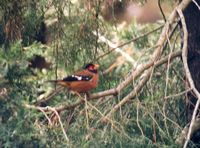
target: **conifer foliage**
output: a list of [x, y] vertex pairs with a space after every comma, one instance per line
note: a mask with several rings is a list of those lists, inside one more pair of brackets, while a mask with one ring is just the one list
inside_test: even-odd
[[[188, 124], [186, 94], [192, 90], [185, 79], [184, 65], [181, 58], [181, 42], [183, 35], [178, 26], [181, 22], [176, 9], [182, 12], [191, 1], [187, 0], [175, 5], [168, 15], [159, 17], [161, 21], [143, 24], [137, 23], [137, 18], [123, 24], [122, 21], [126, 19], [130, 7], [144, 10], [145, 1], [115, 0], [86, 0], [80, 1], [72, 0], [60, 1], [42, 0], [34, 1], [12, 0], [2, 0], [0, 7], [0, 128], [0, 147], [178, 147], [180, 137], [184, 127]], [[88, 94], [75, 95], [62, 87], [47, 83], [48, 80], [59, 79], [71, 74], [91, 61], [100, 65], [99, 86]], [[166, 1], [158, 1], [160, 6], [158, 10], [162, 11], [162, 6]], [[104, 16], [108, 16], [113, 21], [108, 21]], [[132, 9], [131, 16], [138, 11]], [[192, 141], [188, 145], [197, 146]], [[170, 6], [174, 1], [167, 1]], [[120, 12], [116, 10], [124, 10]]]

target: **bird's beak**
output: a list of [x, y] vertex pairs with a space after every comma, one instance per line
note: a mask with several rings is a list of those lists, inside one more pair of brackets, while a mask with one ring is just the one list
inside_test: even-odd
[[101, 65], [96, 64], [94, 65], [97, 70], [100, 66]]

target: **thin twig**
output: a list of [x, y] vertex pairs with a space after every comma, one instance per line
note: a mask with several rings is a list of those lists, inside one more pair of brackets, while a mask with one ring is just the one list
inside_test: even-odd
[[[117, 95], [118, 94], [117, 89], [117, 87], [115, 88], [104, 91], [96, 93], [89, 95], [89, 96], [87, 100], [88, 101], [93, 100], [107, 96], [113, 95]], [[84, 100], [79, 100], [75, 103], [70, 105], [63, 105], [56, 107], [55, 107], [57, 111], [60, 111], [73, 109], [78, 106], [82, 104], [83, 102], [84, 104]], [[167, 62], [168, 62], [169, 58], [169, 56], [166, 56], [160, 60], [156, 62], [154, 66], [157, 67]], [[170, 61], [177, 57], [181, 56], [181, 51], [175, 51], [177, 52], [173, 52], [171, 55], [171, 57]], [[118, 87], [122, 87], [120, 85], [122, 84], [119, 84]], [[123, 88], [120, 90], [118, 91], [121, 92]], [[49, 111], [47, 110], [46, 110], [44, 111]]]
[[62, 91], [63, 89], [64, 91], [64, 87], [60, 86], [58, 87], [54, 90], [48, 94], [49, 95], [39, 100], [34, 104], [39, 105], [41, 105], [39, 104], [45, 103], [51, 99], [56, 95]]
[[190, 88], [186, 90], [176, 94], [168, 96], [167, 96], [163, 99], [175, 98], [173, 97], [178, 97], [187, 93], [191, 91], [191, 88]]
[[164, 22], [166, 22], [167, 21], [164, 13], [161, 5], [161, 0], [158, 0], [158, 5], [163, 18]]
[[[171, 56], [173, 49], [169, 38], [168, 33], [166, 33], [167, 39], [168, 44], [170, 49], [169, 57], [167, 65], [166, 78], [166, 79], [165, 83], [166, 81], [165, 85], [164, 98], [168, 95], [167, 94], [168, 88], [169, 76], [170, 62]], [[166, 131], [168, 135], [169, 136], [170, 136], [168, 128], [167, 121], [166, 108], [167, 100], [164, 99], [164, 102], [162, 110], [163, 108], [163, 114], [164, 120], [163, 118], [164, 122]]]
[[144, 133], [141, 126], [140, 127], [139, 118], [139, 112], [140, 102], [138, 98], [137, 107], [137, 116], [136, 120], [138, 127], [140, 130], [143, 137], [145, 137], [144, 134]]
[[[133, 64], [135, 63], [135, 61], [130, 55], [125, 52], [119, 47], [115, 44], [109, 40], [104, 36], [99, 33], [99, 40], [105, 43], [110, 47], [115, 49], [115, 51], [121, 54], [125, 59]], [[93, 33], [96, 35], [97, 35], [94, 31]]]
[[43, 109], [39, 108], [38, 108], [45, 116], [48, 121], [48, 122], [50, 125], [51, 127], [52, 125], [52, 124], [51, 120]]
[[198, 4], [195, 0], [192, 0], [193, 2], [198, 8], [200, 11], [200, 6]]
[[97, 59], [97, 61], [105, 56], [109, 54], [118, 48], [122, 47], [133, 42], [137, 41], [137, 40], [149, 35], [150, 34], [157, 31], [161, 29], [164, 25], [162, 25], [158, 27], [151, 31], [145, 33], [133, 39], [119, 45], [111, 49], [107, 52], [102, 55], [100, 55]]
[[[113, 114], [115, 112], [123, 105], [125, 104], [137, 94], [138, 94], [149, 79], [150, 76], [153, 69], [154, 64], [158, 61], [162, 53], [162, 51], [164, 44], [166, 40], [166, 32], [168, 32], [170, 27], [173, 23], [177, 17], [176, 8], [171, 14], [168, 21], [166, 23], [163, 29], [159, 39], [157, 43], [158, 46], [159, 44], [159, 47], [155, 49], [155, 50], [150, 60], [141, 67], [134, 71], [132, 75], [130, 75], [134, 78], [129, 78], [124, 82], [121, 83], [122, 86], [119, 88], [116, 89], [120, 89], [124, 87], [124, 85], [126, 86], [131, 82], [129, 81], [134, 81], [135, 75], [137, 75], [140, 71], [141, 70], [149, 68], [146, 72], [145, 75], [135, 88], [125, 97], [117, 104], [113, 107], [109, 113], [104, 117], [107, 118]], [[183, 0], [178, 6], [179, 9], [184, 9], [190, 2], [190, 0]]]
[[[85, 106], [85, 110], [86, 122], [86, 126], [88, 130], [89, 128], [89, 120], [88, 109], [88, 105], [87, 96], [86, 94], [84, 98]], [[80, 95], [80, 97], [81, 97], [81, 96]]]
[[69, 142], [69, 138], [68, 138], [63, 125], [60, 117], [58, 113], [55, 108], [47, 106], [48, 108], [54, 112], [58, 119], [62, 130], [65, 138], [67, 142], [68, 144]]
[[68, 138], [63, 125], [60, 117], [57, 110], [56, 109], [56, 108], [48, 106], [44, 107], [34, 106], [35, 105], [24, 104], [25, 107], [31, 109], [35, 109], [41, 111], [42, 109], [42, 112], [49, 111], [54, 112], [58, 119], [63, 133], [65, 138], [68, 144], [70, 142], [69, 139], [70, 138]]

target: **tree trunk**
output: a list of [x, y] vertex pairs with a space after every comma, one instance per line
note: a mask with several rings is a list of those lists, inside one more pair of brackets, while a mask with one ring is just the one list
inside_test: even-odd
[[[198, 91], [200, 91], [200, 11], [197, 6], [194, 2], [191, 2], [187, 8], [185, 9], [184, 14], [186, 22], [188, 33], [188, 63], [191, 74], [195, 85]], [[190, 122], [192, 115], [197, 99], [194, 95], [193, 93], [189, 93], [188, 96], [188, 106], [187, 110], [188, 116], [188, 122]], [[195, 142], [195, 143], [200, 141], [200, 136], [198, 136], [200, 132], [200, 130], [193, 135], [193, 142]], [[196, 1], [200, 6], [200, 0], [196, 0]]]
[[[199, 92], [200, 90], [200, 11], [196, 5], [192, 2], [191, 2], [189, 6], [185, 9], [184, 14], [186, 22], [188, 33], [188, 63], [190, 71], [196, 87]], [[190, 110], [194, 111], [193, 110], [193, 109], [196, 103], [197, 98], [192, 95], [194, 94], [189, 94]], [[200, 3], [200, 1], [198, 0], [199, 5]], [[189, 117], [190, 115], [192, 113], [189, 113]], [[190, 116], [189, 119], [190, 121]]]
[[17, 40], [21, 39], [22, 37], [22, 31], [23, 27], [22, 22], [22, 6], [23, 4], [21, 0], [17, 0], [11, 1], [7, 0], [9, 1], [5, 1], [4, 4], [5, 7], [3, 7], [4, 15], [4, 20], [5, 24], [4, 28], [5, 38], [5, 43], [8, 44]]

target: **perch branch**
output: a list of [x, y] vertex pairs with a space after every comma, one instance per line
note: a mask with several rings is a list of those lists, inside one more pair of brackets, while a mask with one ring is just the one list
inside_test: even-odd
[[[176, 11], [173, 11], [165, 25], [162, 31], [162, 33], [157, 43], [158, 46], [153, 54], [152, 58], [148, 62], [137, 67], [132, 69], [132, 73], [121, 83], [115, 88], [114, 88], [104, 91], [90, 95], [89, 100], [91, 100], [105, 96], [116, 95], [122, 90], [129, 84], [137, 77], [143, 73], [144, 71], [153, 66], [156, 66], [156, 63], [159, 64], [159, 62], [162, 63], [160, 60], [158, 63], [156, 61], [159, 59], [163, 49], [163, 47], [165, 47], [164, 43], [166, 43], [166, 32], [168, 32], [169, 26], [172, 25], [172, 22], [175, 21], [176, 15]], [[70, 105], [65, 105], [57, 107], [58, 110], [61, 111], [59, 110], [71, 109], [83, 103], [83, 101], [79, 101], [74, 104]], [[180, 9], [185, 9], [185, 8], [189, 3], [192, 0], [183, 0], [179, 5]], [[172, 53], [171, 58], [178, 56], [179, 53], [177, 51], [175, 55], [174, 56]], [[167, 62], [168, 61], [168, 57], [167, 57], [165, 62]], [[174, 31], [173, 29], [172, 34]]]
[[[122, 84], [119, 84], [118, 87], [104, 91], [91, 95], [91, 99], [93, 99], [111, 95], [117, 95], [125, 86], [126, 88], [126, 84], [124, 87], [119, 86]], [[42, 103], [44, 103], [48, 101], [54, 96], [58, 93], [62, 91], [60, 90], [57, 91], [55, 90], [46, 97], [45, 97], [42, 99], [41, 99], [37, 102], [34, 104], [38, 105]], [[178, 22], [172, 30], [169, 36], [170, 39], [171, 37], [174, 33], [178, 25]], [[134, 78], [131, 73], [131, 75], [128, 78], [123, 81], [128, 81], [127, 86], [130, 82], [131, 84], [131, 79], [135, 79]], [[145, 68], [142, 69], [144, 70], [140, 70], [140, 72], [134, 77], [137, 77], [139, 75], [151, 66], [153, 65], [153, 64]], [[177, 52], [175, 53], [174, 54], [175, 57], [180, 55], [182, 53]], [[74, 107], [78, 106], [81, 102], [78, 102], [73, 105]], [[166, 45], [167, 45], [167, 41], [166, 41], [162, 49], [165, 49]], [[137, 70], [138, 69], [134, 69], [133, 68], [132, 73]], [[144, 36], [146, 35], [141, 35], [143, 36], [139, 36], [138, 39]], [[66, 109], [70, 109], [70, 107], [66, 106]], [[162, 28], [164, 26], [159, 26]], [[154, 29], [151, 33], [155, 31]], [[147, 34], [150, 33], [150, 32], [145, 33]], [[165, 61], [165, 57], [163, 60]], [[160, 61], [161, 63], [163, 62], [161, 61]], [[159, 29], [160, 29], [160, 28], [156, 28]], [[122, 46], [117, 46], [120, 47]], [[64, 89], [63, 87], [62, 90]], [[138, 67], [140, 67], [139, 65]]]
[[[104, 91], [96, 93], [89, 95], [88, 100], [88, 101], [97, 99], [103, 97], [113, 95], [117, 95], [119, 92], [118, 93], [117, 88], [122, 88], [124, 87], [120, 86], [122, 84], [119, 84], [118, 87]], [[71, 105], [64, 105], [59, 107], [58, 106], [56, 110], [60, 111], [68, 109], [72, 109], [81, 104], [85, 101], [81, 100], [79, 101], [78, 101], [75, 103]], [[157, 67], [167, 62], [168, 62], [169, 58], [169, 56], [167, 56], [165, 57], [157, 62], [156, 62], [154, 66]], [[177, 57], [181, 56], [181, 51], [177, 51], [177, 52], [172, 53], [170, 57], [170, 61], [171, 60]], [[121, 91], [120, 89], [119, 91]]]
[[[114, 89], [111, 89], [104, 91], [96, 93], [89, 95], [89, 98], [88, 96], [87, 101], [93, 100], [107, 96], [113, 95], [117, 95], [118, 93], [116, 89], [117, 88], [112, 88]], [[80, 100], [75, 103], [71, 105], [62, 105], [54, 108], [59, 112], [60, 111], [73, 109], [74, 108], [82, 104], [83, 102], [84, 104], [84, 100]], [[169, 58], [169, 56], [166, 56], [160, 60], [156, 62], [154, 66], [157, 67], [167, 62], [168, 62]], [[177, 52], [173, 52], [170, 57], [170, 60], [172, 60], [177, 57], [181, 56], [181, 51], [175, 51]], [[47, 112], [50, 111], [48, 108], [43, 107], [43, 108], [41, 107], [37, 108], [37, 106], [31, 105], [25, 105], [25, 107], [38, 109], [41, 108], [42, 110]]]

